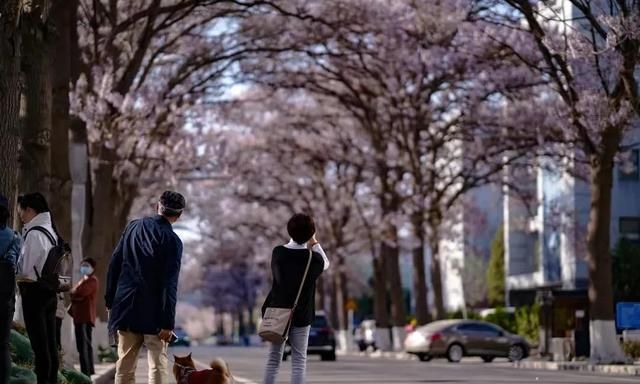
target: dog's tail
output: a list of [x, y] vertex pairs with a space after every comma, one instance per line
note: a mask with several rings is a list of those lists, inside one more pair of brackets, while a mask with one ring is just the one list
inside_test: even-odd
[[215, 372], [220, 376], [224, 378], [228, 378], [230, 381], [233, 377], [230, 371], [228, 363], [221, 359], [217, 358], [212, 361], [210, 365], [211, 370]]

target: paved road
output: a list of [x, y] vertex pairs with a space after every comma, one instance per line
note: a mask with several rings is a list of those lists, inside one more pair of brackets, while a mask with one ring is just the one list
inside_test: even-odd
[[[471, 359], [458, 364], [450, 364], [443, 360], [435, 360], [427, 363], [423, 362], [385, 359], [375, 359], [357, 356], [339, 357], [337, 362], [321, 362], [318, 357], [311, 356], [309, 360], [307, 384], [370, 383], [411, 384], [417, 383], [434, 384], [456, 384], [461, 383], [484, 384], [540, 384], [599, 384], [640, 383], [639, 378], [603, 376], [565, 372], [516, 370], [506, 361], [487, 364]], [[198, 347], [191, 350], [196, 360], [205, 364], [215, 357], [220, 357], [228, 361], [239, 383], [256, 384], [261, 382], [266, 350], [262, 348], [247, 348], [225, 347], [208, 348]], [[283, 364], [278, 383], [287, 383], [290, 376], [290, 361]], [[189, 353], [184, 348], [174, 348], [170, 351], [178, 355]], [[142, 383], [146, 382], [146, 378], [139, 377], [137, 382]], [[139, 369], [144, 370], [142, 363]]]

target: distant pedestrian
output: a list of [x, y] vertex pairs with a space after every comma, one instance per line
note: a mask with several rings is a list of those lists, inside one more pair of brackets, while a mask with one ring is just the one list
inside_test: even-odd
[[0, 384], [7, 384], [9, 380], [11, 361], [9, 343], [9, 339], [15, 308], [16, 268], [20, 252], [21, 242], [20, 236], [7, 225], [10, 217], [8, 199], [4, 196], [0, 194]]
[[109, 331], [118, 333], [118, 361], [116, 365], [116, 384], [134, 384], [139, 351], [143, 344], [147, 346], [149, 363], [149, 384], [166, 384], [168, 363], [167, 348], [175, 323], [175, 309], [177, 298], [177, 287], [183, 247], [180, 238], [173, 232], [172, 225], [180, 218], [185, 206], [185, 199], [180, 193], [167, 191], [162, 194], [157, 205], [157, 215], [133, 221], [127, 226], [113, 254], [109, 267], [105, 300], [110, 313], [109, 318]]
[[82, 261], [80, 267], [81, 279], [71, 291], [71, 298], [72, 304], [70, 310], [74, 323], [76, 343], [80, 359], [81, 372], [88, 376], [95, 374], [93, 356], [92, 333], [96, 318], [96, 296], [99, 286], [99, 282], [95, 274], [96, 261], [91, 258], [87, 258]]
[[31, 193], [23, 195], [18, 198], [18, 213], [24, 225], [23, 232], [23, 245], [19, 264], [18, 285], [22, 301], [24, 320], [26, 328], [35, 357], [35, 370], [38, 384], [49, 384], [57, 382], [59, 365], [59, 353], [57, 345], [56, 309], [57, 305], [57, 293], [38, 283], [38, 276], [42, 271], [50, 250], [60, 242], [59, 237], [54, 229], [47, 201], [41, 193]]
[[[304, 282], [298, 304], [294, 311], [291, 328], [288, 335], [292, 353], [292, 384], [305, 384], [308, 341], [311, 324], [315, 316], [315, 285], [316, 281], [323, 271], [329, 268], [329, 261], [324, 251], [316, 239], [316, 228], [312, 217], [304, 214], [296, 214], [288, 222], [287, 229], [291, 239], [288, 244], [275, 247], [272, 253], [271, 265], [272, 277], [272, 287], [262, 308], [263, 317], [267, 307], [286, 308], [292, 308], [309, 262], [308, 274]], [[268, 355], [264, 380], [263, 384], [274, 384], [282, 359], [285, 343], [279, 344], [272, 343]]]

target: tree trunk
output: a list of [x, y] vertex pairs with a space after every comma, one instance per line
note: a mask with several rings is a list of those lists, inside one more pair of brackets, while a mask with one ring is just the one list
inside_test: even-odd
[[348, 298], [348, 291], [344, 269], [344, 259], [341, 257], [337, 257], [337, 267], [335, 273], [333, 274], [337, 315], [337, 321], [336, 325], [338, 330], [348, 330], [346, 305]]
[[614, 161], [621, 135], [612, 133], [608, 135], [605, 133], [602, 144], [602, 152], [598, 155], [592, 155], [591, 162], [591, 178], [590, 182], [591, 198], [590, 213], [587, 236], [587, 257], [589, 269], [590, 333], [591, 345], [591, 359], [596, 362], [603, 363], [624, 362], [626, 359], [617, 340], [615, 323], [612, 284], [612, 267], [610, 243], [610, 231], [612, 188]]
[[69, 84], [71, 80], [71, 40], [72, 12], [76, 12], [74, 1], [68, 2], [55, 2], [52, 8], [52, 22], [54, 30], [55, 40], [52, 53], [53, 59], [51, 63], [52, 89], [52, 107], [51, 166], [51, 190], [55, 192], [56, 198], [51, 200], [50, 207], [60, 235], [67, 241], [71, 241], [71, 191], [72, 185], [69, 164], [69, 138], [70, 126], [69, 103]]
[[442, 269], [440, 265], [440, 240], [438, 238], [431, 240], [431, 283], [433, 286], [433, 299], [434, 309], [433, 318], [436, 320], [441, 320], [445, 318], [444, 300], [442, 286]]
[[20, 186], [22, 191], [33, 192], [40, 192], [48, 198], [50, 190], [51, 160], [50, 142], [51, 134], [51, 106], [52, 96], [49, 59], [49, 46], [51, 39], [49, 35], [46, 6], [42, 4], [24, 16], [22, 27], [24, 43], [23, 68], [25, 80], [26, 116], [22, 133], [23, 149], [21, 160]]
[[327, 307], [326, 306], [326, 300], [325, 283], [326, 277], [325, 279], [326, 274], [322, 274], [316, 282], [316, 302], [315, 304], [317, 309], [320, 310], [326, 311]]
[[388, 293], [386, 285], [385, 270], [385, 263], [383, 257], [373, 258], [374, 280], [374, 309], [376, 324], [377, 328], [381, 328], [386, 329], [390, 327], [388, 307]]
[[391, 299], [391, 311], [393, 326], [398, 327], [404, 327], [406, 324], [406, 317], [405, 304], [399, 262], [399, 250], [396, 244], [392, 245], [383, 242], [381, 251], [381, 255], [385, 258], [386, 275]]
[[337, 292], [338, 292], [336, 285], [336, 278], [333, 276], [338, 272], [334, 271], [331, 276], [330, 285], [330, 295], [331, 299], [330, 303], [329, 318], [331, 322], [334, 326], [339, 323], [338, 306], [338, 296]]
[[429, 244], [431, 252], [431, 269], [430, 267], [433, 290], [434, 300], [434, 309], [433, 318], [436, 320], [440, 320], [445, 318], [446, 312], [444, 307], [444, 303], [442, 281], [442, 273], [440, 259], [440, 240], [439, 231], [440, 221], [436, 219], [432, 219], [430, 223], [431, 231], [429, 238]]
[[[106, 279], [106, 275], [113, 251], [127, 223], [133, 199], [136, 197], [134, 188], [113, 178], [115, 154], [105, 148], [101, 148], [100, 155], [92, 175], [93, 183], [91, 201], [90, 221], [88, 226], [89, 236], [88, 246], [86, 250], [87, 255], [96, 260], [96, 275], [101, 279]], [[98, 315], [102, 320], [106, 319], [106, 310], [103, 302], [98, 307]], [[98, 295], [102, 299], [105, 293], [106, 284], [100, 284]]]
[[5, 0], [0, 7], [0, 54], [0, 165], [0, 193], [9, 198], [10, 204], [10, 211], [12, 213], [16, 195], [18, 178], [20, 141], [20, 127], [19, 123], [20, 111], [20, 90], [21, 35], [18, 22], [22, 2], [15, 0]]
[[413, 267], [413, 278], [416, 320], [418, 325], [423, 325], [430, 322], [428, 303], [426, 276], [424, 257], [425, 240], [424, 227], [422, 223], [422, 213], [420, 213], [420, 218], [414, 218], [414, 222], [413, 222], [415, 234], [419, 241], [419, 246], [413, 250], [413, 257], [412, 261]]

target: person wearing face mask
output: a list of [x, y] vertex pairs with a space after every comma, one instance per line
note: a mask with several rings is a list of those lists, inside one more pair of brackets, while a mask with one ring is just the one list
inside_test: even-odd
[[92, 330], [95, 325], [96, 315], [96, 297], [99, 282], [95, 274], [96, 261], [90, 258], [86, 258], [82, 262], [80, 266], [81, 279], [71, 291], [71, 303], [70, 313], [74, 321], [76, 343], [80, 358], [81, 372], [89, 377], [95, 373], [93, 358], [92, 335]]

